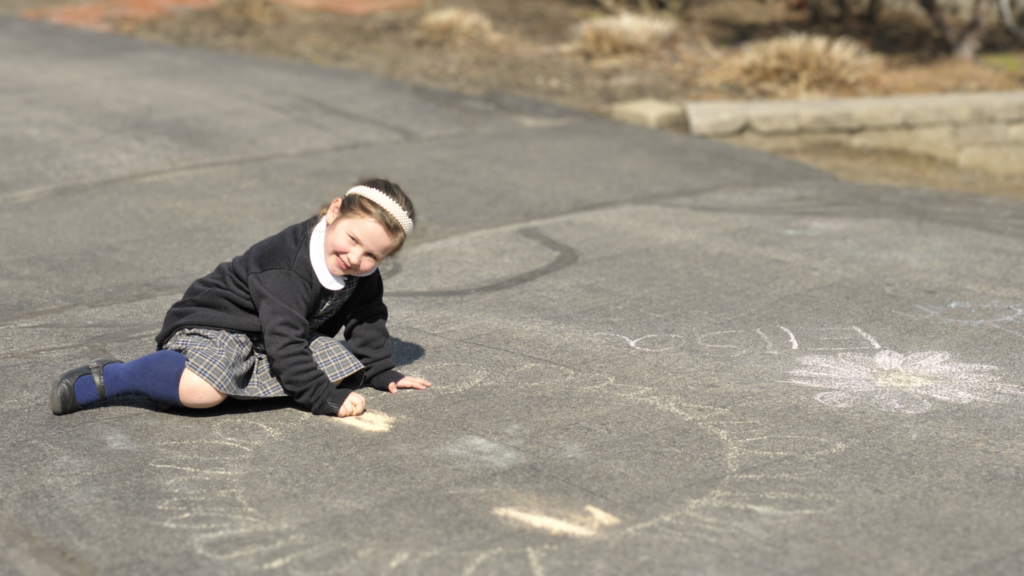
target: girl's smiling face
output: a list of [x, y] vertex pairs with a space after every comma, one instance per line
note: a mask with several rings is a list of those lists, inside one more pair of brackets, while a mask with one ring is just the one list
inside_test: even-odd
[[328, 269], [334, 276], [353, 275], [362, 275], [371, 272], [393, 249], [394, 241], [381, 224], [372, 218], [351, 217], [339, 219], [338, 208], [341, 199], [337, 199], [331, 206], [326, 216], [328, 227], [324, 237], [324, 253]]

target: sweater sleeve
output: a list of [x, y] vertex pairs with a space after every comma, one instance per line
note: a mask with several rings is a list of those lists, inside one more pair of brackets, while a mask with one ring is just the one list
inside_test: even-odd
[[326, 415], [336, 415], [351, 390], [336, 388], [316, 363], [305, 336], [309, 328], [306, 313], [311, 303], [307, 301], [311, 293], [309, 284], [291, 270], [271, 270], [248, 277], [250, 293], [257, 310], [265, 347], [271, 368], [276, 374], [285, 392], [303, 406], [315, 414]]
[[355, 309], [344, 327], [344, 336], [352, 352], [366, 367], [365, 379], [374, 389], [387, 390], [389, 384], [402, 379], [404, 375], [396, 371], [392, 356], [391, 339], [386, 326], [388, 311], [382, 300], [383, 285], [379, 272], [362, 280], [368, 284], [361, 292], [359, 301], [355, 303]]

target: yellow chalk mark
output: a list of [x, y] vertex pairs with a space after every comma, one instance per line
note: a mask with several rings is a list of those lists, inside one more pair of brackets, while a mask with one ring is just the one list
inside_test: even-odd
[[530, 527], [546, 531], [554, 535], [563, 535], [581, 538], [587, 538], [595, 536], [601, 527], [619, 524], [620, 520], [616, 517], [596, 507], [588, 505], [585, 509], [591, 517], [581, 522], [572, 522], [535, 512], [530, 512], [508, 507], [501, 507], [491, 510], [495, 515], [521, 523]]
[[193, 473], [208, 474], [216, 474], [231, 475], [238, 474], [238, 471], [224, 470], [211, 470], [165, 464], [156, 464], [150, 463], [150, 466], [157, 468], [162, 468], [175, 469]]
[[337, 419], [338, 422], [369, 432], [389, 432], [395, 419], [385, 413], [373, 410], [367, 410], [362, 415], [356, 416], [351, 416]]
[[880, 374], [876, 379], [876, 385], [881, 387], [900, 388], [914, 388], [927, 386], [932, 383], [925, 378], [899, 370], [888, 370]]

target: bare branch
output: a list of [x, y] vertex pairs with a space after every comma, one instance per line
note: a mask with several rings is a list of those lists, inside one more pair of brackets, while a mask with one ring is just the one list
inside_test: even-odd
[[597, 0], [600, 5], [605, 9], [613, 13], [617, 13], [621, 11], [621, 9], [617, 4], [616, 0]]
[[1024, 37], [1024, 33], [1018, 25], [1011, 5], [1009, 0], [998, 0], [998, 4], [1004, 25], [1011, 34], [1018, 38]]
[[991, 0], [975, 0], [971, 22], [970, 23], [953, 49], [953, 53], [955, 57], [967, 60], [974, 60], [981, 49], [985, 25], [984, 20], [984, 16], [992, 7]]
[[919, 0], [919, 2], [928, 14], [936, 27], [940, 32], [950, 49], [957, 44], [956, 40], [953, 38], [951, 30], [946, 23], [941, 11], [935, 0]]
[[874, 23], [878, 22], [883, 5], [883, 0], [870, 0], [868, 7], [865, 14], [865, 19], [869, 22]]

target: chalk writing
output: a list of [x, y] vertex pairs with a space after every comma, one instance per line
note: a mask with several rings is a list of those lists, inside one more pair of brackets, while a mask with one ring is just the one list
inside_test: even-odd
[[[600, 335], [611, 336], [623, 339], [631, 348], [642, 351], [649, 352], [660, 352], [676, 348], [682, 343], [672, 342], [674, 340], [684, 340], [681, 336], [672, 334], [664, 335], [646, 335], [635, 339], [631, 339], [625, 336], [611, 333], [597, 333]], [[650, 347], [651, 343], [641, 345], [640, 343], [649, 339], [653, 339], [659, 341], [662, 345], [655, 347]], [[663, 344], [672, 344], [666, 346]]]
[[609, 332], [598, 332], [595, 336], [620, 338], [633, 350], [657, 353], [684, 348], [691, 341], [694, 348], [709, 353], [736, 356], [753, 353], [779, 354], [783, 350], [829, 351], [875, 349], [881, 349], [880, 342], [858, 326], [800, 328], [795, 331], [785, 326], [716, 331], [697, 335], [690, 340], [678, 334], [649, 334], [636, 338]]

